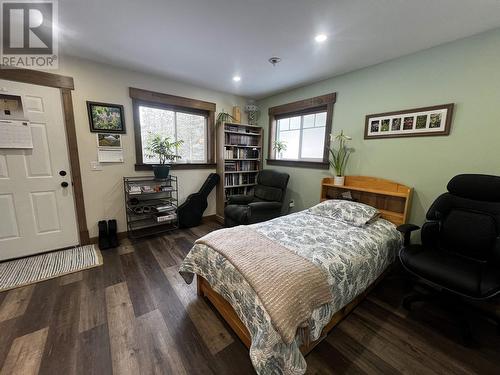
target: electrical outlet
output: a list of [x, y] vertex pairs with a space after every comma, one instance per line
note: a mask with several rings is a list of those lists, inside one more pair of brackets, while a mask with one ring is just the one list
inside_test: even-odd
[[102, 171], [103, 169], [102, 170], [102, 165], [97, 161], [91, 161], [90, 164], [91, 170], [94, 171]]
[[289, 203], [289, 207], [291, 208], [295, 207], [295, 203], [294, 200], [290, 200]]

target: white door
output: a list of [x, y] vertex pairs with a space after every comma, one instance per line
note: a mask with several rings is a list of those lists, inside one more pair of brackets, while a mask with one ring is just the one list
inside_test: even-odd
[[[0, 260], [24, 256], [75, 245], [79, 243], [65, 128], [60, 90], [54, 88], [0, 80], [0, 93], [20, 95], [24, 98], [25, 113], [30, 123], [34, 149], [0, 149]], [[68, 182], [68, 187], [61, 186], [62, 182]]]

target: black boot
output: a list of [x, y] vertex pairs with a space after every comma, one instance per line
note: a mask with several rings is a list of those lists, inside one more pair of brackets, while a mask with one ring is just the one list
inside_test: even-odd
[[99, 237], [98, 244], [100, 249], [102, 250], [110, 248], [110, 242], [108, 234], [108, 226], [106, 221], [104, 220], [103, 220], [98, 222], [99, 233]]
[[117, 221], [113, 219], [114, 220], [108, 220], [108, 233], [109, 237], [110, 247], [117, 247], [119, 246], [119, 242], [117, 236]]

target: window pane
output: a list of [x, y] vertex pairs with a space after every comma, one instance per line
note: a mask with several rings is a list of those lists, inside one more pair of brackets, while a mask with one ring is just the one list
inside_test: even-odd
[[299, 155], [299, 146], [300, 130], [295, 130], [291, 131], [287, 131], [279, 133], [279, 140], [285, 142], [287, 149], [286, 151], [282, 151], [282, 155], [276, 155], [276, 158], [281, 159], [298, 159]]
[[315, 115], [313, 114], [309, 114], [311, 115], [307, 115], [303, 116], [304, 120], [303, 121], [303, 128], [310, 128], [314, 127], [314, 121]]
[[175, 135], [174, 112], [169, 110], [143, 106], [139, 106], [139, 112], [141, 128], [141, 136], [143, 148], [143, 163], [153, 164], [159, 162], [157, 158], [148, 158], [146, 155], [145, 148], [150, 134], [159, 134], [162, 136], [168, 136], [175, 140]]
[[285, 130], [289, 130], [289, 118], [285, 118], [287, 119], [282, 119], [278, 120], [278, 132]]
[[325, 126], [320, 128], [314, 128], [304, 129], [303, 132], [302, 147], [301, 154], [301, 158], [306, 158], [323, 159], [324, 148]]
[[301, 116], [296, 116], [298, 117], [294, 117], [290, 118], [290, 130], [293, 130], [300, 129]]
[[177, 139], [184, 141], [183, 145], [179, 148], [178, 152], [181, 157], [180, 161], [184, 161], [206, 162], [206, 118], [203, 116], [178, 112], [176, 113], [177, 119]]
[[315, 127], [325, 127], [326, 125], [326, 112], [320, 112], [322, 113], [317, 113], [315, 119]]

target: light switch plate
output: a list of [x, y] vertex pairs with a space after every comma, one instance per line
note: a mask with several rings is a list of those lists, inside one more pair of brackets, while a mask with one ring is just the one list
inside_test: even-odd
[[97, 161], [91, 161], [90, 164], [91, 170], [94, 171], [102, 171], [103, 169], [101, 164]]

